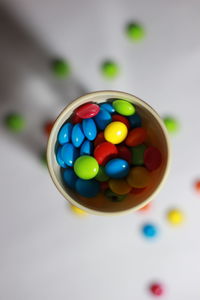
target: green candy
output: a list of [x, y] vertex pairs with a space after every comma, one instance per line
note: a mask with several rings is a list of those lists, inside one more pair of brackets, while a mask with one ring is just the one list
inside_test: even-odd
[[106, 175], [108, 174], [106, 174], [103, 166], [99, 166], [99, 170], [95, 178], [97, 181], [104, 182], [108, 180], [109, 178], [110, 177]]
[[69, 64], [65, 61], [60, 59], [57, 59], [52, 62], [52, 69], [55, 75], [56, 75], [60, 77], [67, 77], [70, 73], [70, 68]]
[[179, 129], [180, 126], [177, 120], [172, 117], [167, 117], [163, 118], [164, 123], [167, 129], [170, 133], [176, 133]]
[[26, 124], [25, 120], [22, 115], [16, 114], [9, 114], [5, 119], [5, 123], [8, 129], [13, 132], [22, 132], [24, 129]]
[[104, 77], [111, 79], [114, 79], [119, 73], [119, 68], [117, 64], [115, 62], [111, 61], [106, 61], [102, 64], [101, 69], [102, 73]]
[[137, 146], [131, 148], [132, 156], [132, 164], [136, 165], [137, 166], [143, 165], [144, 163], [144, 151], [146, 150], [147, 146], [143, 144], [141, 144]]
[[110, 201], [115, 202], [119, 202], [123, 200], [126, 196], [127, 195], [119, 195], [115, 193], [110, 190], [107, 190], [105, 193], [106, 199], [107, 197]]
[[43, 165], [47, 167], [47, 162], [46, 151], [42, 151], [41, 156], [40, 158]]
[[131, 23], [129, 24], [128, 24], [126, 28], [126, 32], [129, 38], [133, 41], [137, 42], [141, 40], [145, 37], [145, 31], [143, 27], [139, 24], [135, 23]]
[[122, 115], [126, 116], [130, 116], [134, 114], [135, 112], [135, 107], [132, 105], [133, 104], [125, 100], [118, 99], [114, 101], [113, 102], [112, 104], [113, 106], [116, 111], [117, 112]]
[[94, 157], [85, 155], [76, 159], [75, 163], [74, 164], [74, 171], [78, 177], [82, 179], [87, 180], [94, 178], [98, 173], [99, 169], [99, 167], [98, 163]]

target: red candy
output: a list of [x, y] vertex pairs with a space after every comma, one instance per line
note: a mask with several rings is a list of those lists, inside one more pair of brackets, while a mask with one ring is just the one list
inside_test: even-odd
[[100, 189], [103, 191], [107, 190], [108, 189], [109, 189], [108, 181], [104, 182], [101, 182], [100, 185]]
[[91, 103], [87, 103], [83, 105], [82, 105], [75, 110], [75, 114], [82, 119], [84, 119], [91, 118], [95, 116], [99, 113], [100, 109], [100, 107], [96, 104]]
[[115, 114], [113, 115], [112, 116], [112, 121], [118, 121], [123, 123], [128, 127], [126, 128], [130, 129], [130, 123], [127, 118], [121, 115]]
[[44, 125], [44, 131], [48, 138], [49, 134], [50, 135], [52, 128], [54, 124], [54, 122], [50, 122], [52, 121], [48, 122]]
[[197, 180], [194, 184], [195, 190], [196, 188], [197, 193], [200, 193], [200, 180]]
[[135, 195], [139, 194], [145, 190], [147, 188], [132, 188], [132, 191], [131, 189], [130, 193]]
[[95, 147], [100, 144], [106, 141], [104, 137], [104, 132], [99, 132], [97, 136], [94, 141], [94, 147]]
[[116, 158], [118, 153], [117, 149], [115, 145], [109, 142], [104, 142], [98, 145], [97, 146], [94, 151], [94, 156], [97, 161], [100, 165], [105, 165], [110, 159], [115, 158]]
[[150, 287], [150, 290], [153, 295], [157, 296], [161, 296], [164, 292], [163, 286], [161, 284], [155, 283], [156, 284], [152, 284]]
[[156, 148], [152, 146], [151, 146], [147, 148], [144, 153], [144, 163], [147, 169], [151, 171], [155, 170], [156, 169], [161, 165], [162, 161], [162, 157], [160, 151]]
[[74, 125], [78, 123], [82, 122], [82, 120], [78, 115], [74, 114], [73, 113], [71, 120], [72, 124]]
[[133, 129], [130, 131], [129, 132], [127, 137], [125, 141], [126, 145], [131, 147], [136, 146], [143, 143], [143, 141], [144, 143], [147, 137], [147, 133], [145, 129], [141, 127], [142, 128], [137, 128]]
[[152, 203], [151, 202], [147, 204], [138, 210], [141, 212], [145, 212], [150, 210], [152, 206]]
[[118, 145], [120, 146], [117, 146], [118, 153], [117, 157], [120, 158], [124, 159], [125, 160], [130, 164], [131, 164], [132, 159], [132, 155], [130, 149], [123, 145]]

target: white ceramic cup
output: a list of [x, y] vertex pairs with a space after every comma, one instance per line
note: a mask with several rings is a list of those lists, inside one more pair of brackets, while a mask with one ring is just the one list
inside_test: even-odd
[[[170, 150], [168, 133], [162, 120], [159, 116], [147, 103], [132, 95], [127, 93], [116, 91], [109, 91], [98, 91], [82, 96], [68, 104], [58, 117], [55, 122], [48, 141], [47, 152], [47, 161], [50, 174], [53, 181], [60, 193], [72, 204], [92, 214], [105, 215], [116, 215], [128, 213], [140, 209], [151, 201], [156, 195], [162, 187], [166, 179], [168, 173], [170, 162]], [[108, 101], [110, 99], [124, 99], [134, 104], [137, 113], [141, 116], [143, 127], [146, 128], [148, 135], [147, 143], [156, 147], [159, 149], [162, 155], [162, 164], [158, 169], [152, 172], [150, 182], [147, 188], [142, 192], [138, 194], [131, 194], [122, 201], [120, 202], [113, 202], [106, 199], [104, 195], [100, 194], [93, 198], [86, 198], [81, 196], [64, 185], [61, 176], [60, 167], [56, 161], [55, 150], [58, 132], [62, 126], [69, 118], [77, 107], [88, 102], [99, 103]]]

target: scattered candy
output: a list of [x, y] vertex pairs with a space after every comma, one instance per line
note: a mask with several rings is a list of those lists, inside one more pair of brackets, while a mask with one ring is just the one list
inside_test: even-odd
[[132, 164], [137, 165], [135, 166], [140, 166], [144, 164], [144, 153], [147, 147], [146, 145], [142, 144], [139, 145], [131, 148], [132, 152]]
[[112, 120], [111, 114], [107, 111], [103, 109], [100, 109], [99, 113], [94, 117], [96, 118], [94, 118], [97, 125], [98, 129], [102, 130], [106, 129], [105, 128]]
[[111, 191], [112, 190], [107, 190], [105, 193], [106, 198], [107, 198], [113, 202], [119, 202], [123, 200], [125, 200], [123, 199], [127, 196], [125, 195], [118, 195]]
[[6, 116], [5, 120], [5, 124], [8, 129], [13, 132], [18, 133], [23, 131], [25, 127], [26, 123], [26, 122], [23, 116], [19, 114], [13, 113], [14, 114], [10, 114]]
[[87, 213], [83, 210], [73, 205], [70, 205], [70, 207], [73, 213], [77, 214], [79, 216], [84, 217], [82, 216], [86, 216], [89, 214]]
[[178, 121], [175, 118], [171, 117], [166, 117], [164, 118], [163, 119], [164, 123], [167, 129], [170, 133], [175, 133], [179, 130], [180, 126]]
[[144, 163], [147, 169], [151, 171], [155, 170], [160, 167], [160, 166], [162, 162], [162, 156], [160, 152], [156, 147], [151, 146], [147, 148], [144, 153]]
[[164, 291], [164, 290], [163, 286], [159, 283], [154, 283], [152, 284], [151, 284], [149, 288], [151, 293], [156, 296], [160, 296], [163, 295]]
[[45, 123], [44, 127], [44, 131], [47, 137], [49, 137], [50, 134], [54, 124], [54, 122], [50, 121], [46, 123]]
[[95, 116], [99, 113], [100, 109], [100, 107], [96, 104], [91, 103], [88, 103], [84, 104], [76, 109], [75, 113], [78, 117], [82, 119], [86, 119], [91, 118]]
[[118, 153], [116, 146], [111, 143], [107, 142], [103, 142], [96, 147], [94, 151], [94, 156], [99, 164], [101, 165], [105, 165], [109, 160], [116, 157]]
[[145, 31], [143, 27], [139, 24], [135, 23], [129, 23], [126, 27], [126, 32], [129, 38], [133, 41], [137, 42], [141, 40], [145, 37]]
[[199, 192], [200, 194], [200, 180], [198, 180], [194, 183], [194, 187], [198, 194]]
[[79, 156], [81, 157], [77, 158], [74, 164], [74, 170], [77, 176], [82, 179], [88, 180], [93, 178], [97, 175], [99, 170], [99, 166], [97, 161], [94, 157], [85, 155], [83, 156]]
[[128, 119], [132, 129], [135, 128], [141, 127], [142, 125], [142, 120], [140, 116], [136, 113], [133, 115], [128, 117]]
[[82, 126], [85, 137], [89, 140], [92, 141], [96, 138], [97, 132], [96, 124], [95, 123], [93, 119], [84, 119], [82, 123]]
[[111, 103], [104, 103], [100, 105], [101, 108], [106, 110], [111, 114], [112, 114], [116, 111], [115, 110]]
[[93, 149], [93, 145], [90, 141], [86, 140], [85, 140], [81, 146], [80, 150], [80, 154], [81, 156], [84, 155], [90, 155], [88, 156], [92, 155]]
[[112, 178], [123, 178], [127, 176], [129, 172], [130, 167], [127, 161], [119, 158], [116, 158], [111, 160], [106, 164], [105, 169], [105, 171], [108, 176]]
[[69, 65], [66, 61], [59, 59], [57, 59], [52, 62], [52, 69], [54, 73], [54, 74], [60, 77], [67, 77], [70, 73], [70, 69]]
[[117, 64], [115, 62], [111, 61], [106, 61], [101, 65], [101, 69], [103, 76], [109, 79], [113, 79], [117, 77], [119, 73], [119, 68]]
[[126, 116], [130, 116], [134, 114], [135, 112], [135, 108], [132, 103], [129, 102], [125, 100], [118, 99], [118, 100], [113, 101], [113, 106], [116, 111], [117, 112], [122, 115]]
[[118, 144], [125, 140], [126, 137], [128, 132], [127, 128], [125, 124], [121, 122], [112, 122], [105, 128], [104, 135], [105, 139], [113, 144]]
[[171, 225], [181, 225], [184, 221], [185, 218], [183, 212], [177, 209], [172, 209], [168, 211], [167, 215], [167, 219], [170, 224], [171, 222]]
[[127, 181], [130, 186], [134, 188], [142, 188], [146, 187], [149, 183], [150, 179], [150, 172], [143, 167], [135, 167], [131, 169], [127, 178]]
[[75, 189], [75, 185], [77, 178], [78, 178], [73, 170], [74, 169], [68, 168], [66, 169], [62, 172], [62, 177], [64, 182], [67, 186], [68, 187], [72, 189]]
[[63, 125], [60, 130], [58, 134], [58, 142], [62, 145], [66, 143], [69, 143], [71, 139], [72, 131], [73, 126], [72, 125], [71, 123], [67, 123]]
[[145, 237], [150, 238], [155, 238], [157, 236], [158, 232], [158, 230], [156, 226], [152, 224], [146, 224], [142, 226], [142, 233], [143, 233]]
[[61, 160], [62, 158], [64, 162], [67, 166], [72, 167], [79, 154], [78, 148], [77, 150], [71, 143], [67, 143], [62, 146], [60, 154], [61, 154]]
[[93, 179], [89, 180], [84, 180], [79, 178], [79, 179], [76, 180], [75, 187], [77, 192], [81, 195], [88, 198], [94, 197], [98, 194], [100, 190], [100, 186], [98, 182], [97, 181]]
[[94, 147], [95, 147], [100, 144], [104, 142], [106, 142], [104, 135], [104, 132], [99, 132], [95, 140], [94, 141]]
[[47, 162], [46, 151], [42, 151], [41, 156], [41, 161], [44, 166], [47, 166]]
[[109, 178], [109, 176], [107, 175], [103, 166], [99, 166], [99, 170], [95, 178], [97, 181], [104, 182], [108, 180]]
[[71, 137], [73, 145], [78, 148], [79, 147], [80, 147], [83, 142], [85, 138], [85, 136], [82, 129], [82, 125], [79, 123], [75, 125], [74, 126], [72, 130], [72, 135]]
[[130, 124], [129, 120], [125, 117], [121, 115], [115, 114], [114, 115], [113, 113], [112, 118], [113, 123], [114, 121], [118, 121], [125, 124], [128, 130], [129, 128], [130, 130]]
[[130, 131], [129, 132], [127, 137], [125, 141], [126, 145], [130, 147], [133, 147], [138, 145], [144, 143], [147, 137], [147, 133], [145, 129], [141, 127], [142, 128], [137, 128], [133, 129]]
[[117, 194], [122, 195], [128, 194], [131, 190], [131, 186], [125, 181], [127, 180], [121, 179], [110, 179], [108, 185], [109, 183], [109, 189], [110, 187], [111, 191]]
[[152, 203], [150, 202], [138, 210], [141, 212], [144, 212], [149, 211], [152, 207]]

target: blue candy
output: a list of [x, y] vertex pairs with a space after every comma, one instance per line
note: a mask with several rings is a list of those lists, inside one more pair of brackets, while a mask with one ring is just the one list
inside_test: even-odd
[[58, 134], [58, 142], [62, 145], [66, 143], [70, 142], [71, 138], [71, 136], [73, 125], [71, 123], [67, 123], [63, 125], [60, 130]]
[[115, 112], [115, 110], [113, 106], [111, 105], [113, 104], [108, 103], [104, 103], [100, 105], [101, 108], [107, 111], [111, 114]]
[[70, 143], [66, 143], [68, 144], [64, 144], [61, 149], [61, 156], [66, 165], [71, 166], [69, 167], [73, 166], [73, 165], [75, 161], [79, 155], [79, 153], [78, 149], [77, 149]]
[[96, 138], [97, 132], [96, 124], [95, 123], [93, 119], [89, 118], [90, 119], [84, 119], [82, 122], [82, 126], [84, 134], [88, 140], [92, 141]]
[[56, 158], [57, 162], [62, 168], [66, 168], [67, 167], [63, 159], [61, 153], [61, 149], [63, 148], [59, 147], [56, 154]]
[[145, 224], [144, 226], [143, 224], [142, 231], [143, 233], [146, 238], [155, 238], [157, 236], [158, 232], [158, 231], [155, 225], [151, 224]]
[[73, 170], [69, 168], [67, 168], [67, 169], [63, 171], [62, 176], [64, 183], [66, 183], [66, 185], [70, 188], [75, 189], [76, 180], [78, 179], [78, 178]]
[[112, 178], [122, 178], [127, 176], [129, 172], [130, 169], [129, 164], [126, 160], [118, 158], [114, 159], [113, 159], [108, 162], [105, 167], [105, 171], [108, 176]]
[[72, 130], [72, 142], [75, 147], [80, 147], [80, 146], [84, 140], [85, 138], [82, 128], [81, 124], [79, 123], [75, 125], [74, 126]]
[[90, 141], [86, 140], [87, 141], [84, 141], [80, 149], [80, 155], [92, 155], [93, 149], [93, 145]]
[[100, 109], [99, 113], [94, 117], [96, 123], [98, 128], [101, 130], [104, 130], [105, 128], [112, 120], [111, 114], [107, 111], [103, 109]]
[[142, 126], [142, 121], [140, 116], [136, 113], [128, 117], [129, 123], [130, 121], [131, 128], [137, 128]]
[[89, 198], [94, 197], [99, 193], [100, 189], [100, 185], [97, 181], [93, 179], [89, 180], [77, 179], [75, 186], [77, 193], [78, 193], [83, 196]]

